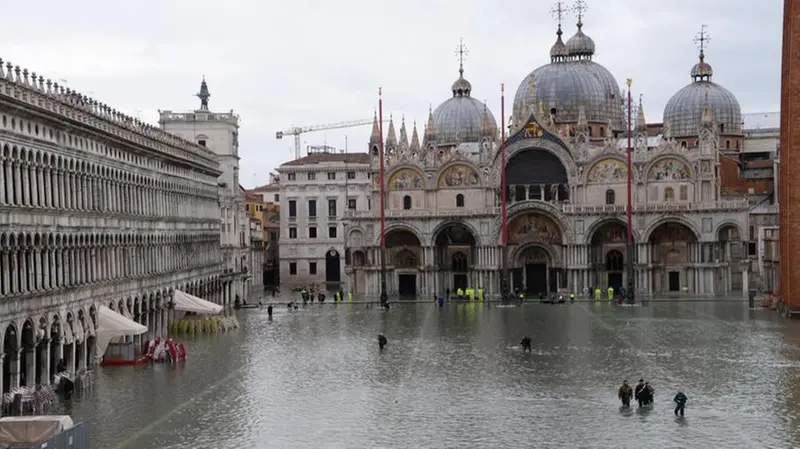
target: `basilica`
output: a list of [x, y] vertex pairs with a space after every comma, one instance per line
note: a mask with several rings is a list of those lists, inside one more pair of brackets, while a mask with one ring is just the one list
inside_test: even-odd
[[[462, 66], [448, 98], [430, 113], [421, 137], [414, 126], [409, 139], [404, 122], [397, 131], [390, 121], [384, 143], [386, 281], [389, 294], [427, 296], [467, 286], [482, 287], [491, 297], [500, 293], [502, 266], [508, 267], [511, 286], [534, 294], [550, 292], [583, 292], [594, 286], [619, 288], [632, 281], [638, 294], [679, 296], [740, 295], [748, 289], [751, 267], [746, 239], [752, 206], [746, 195], [726, 194], [722, 172], [745, 141], [741, 108], [734, 95], [716, 82], [702, 46], [687, 85], [672, 96], [663, 113], [663, 123], [647, 124], [640, 100], [632, 121], [632, 251], [627, 251], [628, 132], [626, 96], [610, 71], [594, 60], [595, 44], [579, 17], [575, 34], [564, 43], [560, 24], [548, 64], [535, 69], [521, 81], [514, 97], [504, 151], [498, 122], [485, 104], [475, 98]], [[378, 295], [381, 270], [381, 212], [375, 207], [368, 211], [349, 211], [347, 218], [347, 284], [357, 294]], [[379, 149], [383, 139], [376, 119], [369, 144], [373, 183], [371, 205], [380, 204]], [[507, 196], [507, 243], [504, 248], [501, 208], [502, 188]], [[628, 279], [628, 262], [633, 264], [633, 279]]]

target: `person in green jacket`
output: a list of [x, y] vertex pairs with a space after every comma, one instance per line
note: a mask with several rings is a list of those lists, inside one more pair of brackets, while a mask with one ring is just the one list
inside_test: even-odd
[[596, 301], [601, 301], [601, 291], [599, 287], [597, 287], [594, 292], [595, 300]]
[[614, 300], [614, 288], [610, 286], [609, 285], [607, 292], [607, 299], [610, 303], [611, 302]]
[[484, 300], [484, 291], [482, 287], [479, 287], [477, 290], [477, 294], [479, 302]]

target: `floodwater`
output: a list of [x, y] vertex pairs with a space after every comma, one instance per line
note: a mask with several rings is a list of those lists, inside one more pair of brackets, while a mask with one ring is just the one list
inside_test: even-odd
[[[388, 312], [361, 304], [314, 304], [292, 313], [278, 306], [272, 323], [267, 321], [266, 310], [241, 310], [242, 328], [231, 333], [186, 341], [190, 359], [183, 365], [128, 368], [100, 368], [94, 390], [63, 406], [78, 420], [87, 420], [92, 426], [94, 449], [274, 448], [607, 448], [662, 447], [786, 448], [800, 445], [800, 323], [782, 320], [769, 311], [752, 311], [742, 302], [652, 303], [647, 307], [584, 303], [557, 305], [526, 304], [522, 308], [480, 304], [447, 304], [442, 310], [432, 304], [402, 304]], [[615, 393], [623, 378], [635, 383], [641, 376], [652, 383], [657, 393], [652, 411], [622, 410]], [[684, 420], [674, 418], [672, 399], [679, 387], [689, 396]], [[516, 345], [527, 334], [533, 341], [533, 353], [523, 353]], [[386, 334], [389, 344], [381, 353], [376, 342], [378, 333]]]

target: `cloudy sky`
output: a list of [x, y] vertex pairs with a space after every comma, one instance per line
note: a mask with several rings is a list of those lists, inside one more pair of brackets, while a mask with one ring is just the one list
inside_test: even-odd
[[[6, 2], [0, 20], [3, 36], [0, 57], [54, 79], [65, 79], [69, 86], [141, 119], [156, 123], [159, 109], [192, 110], [200, 104], [195, 97], [202, 75], [207, 78], [212, 95], [211, 109], [224, 112], [232, 109], [241, 116], [242, 183], [248, 188], [266, 182], [268, 171], [293, 157], [293, 139], [276, 140], [274, 132], [296, 125], [316, 125], [371, 118], [376, 107], [378, 86], [384, 87], [384, 114], [424, 124], [428, 110], [450, 97], [449, 86], [457, 77], [458, 62], [454, 52], [462, 36], [469, 51], [465, 64], [465, 76], [473, 85], [473, 96], [485, 101], [500, 121], [500, 83], [505, 83], [507, 96], [512, 97], [522, 79], [535, 68], [549, 62], [548, 52], [555, 39], [556, 23], [550, 12], [554, 1], [508, 0], [502, 2], [463, 0], [380, 2], [365, 0], [314, 1], [310, 0], [227, 0], [142, 0], [135, 2], [77, 0], [67, 3], [41, 0], [32, 5], [24, 2]], [[736, 94], [745, 113], [779, 110], [782, 2], [773, 0], [589, 0], [583, 28], [597, 43], [596, 61], [606, 66], [622, 85], [627, 77], [634, 78], [633, 93], [643, 95], [647, 121], [658, 122], [669, 96], [689, 82], [688, 71], [696, 61], [698, 52], [693, 39], [704, 23], [711, 36], [706, 59], [715, 69], [715, 80]], [[329, 144], [352, 152], [365, 150], [370, 126], [303, 134], [303, 145]], [[564, 19], [565, 40], [575, 32], [575, 16]]]

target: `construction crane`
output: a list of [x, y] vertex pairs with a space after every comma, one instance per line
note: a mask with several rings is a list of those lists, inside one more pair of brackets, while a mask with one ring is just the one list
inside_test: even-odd
[[[319, 131], [338, 129], [362, 126], [370, 125], [374, 123], [375, 119], [371, 118], [369, 119], [358, 120], [321, 125], [303, 126], [293, 127], [283, 131], [276, 132], [276, 139], [281, 139], [285, 136], [290, 135], [294, 135], [295, 145], [295, 158], [298, 159], [301, 157], [301, 149], [300, 136], [305, 133]], [[388, 121], [384, 119], [384, 123]]]

